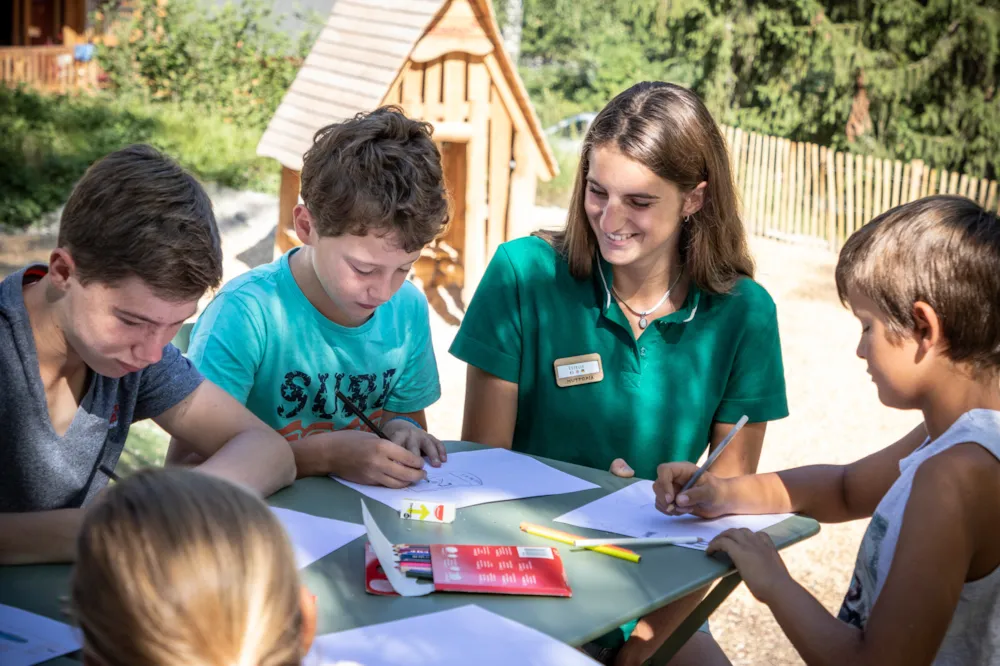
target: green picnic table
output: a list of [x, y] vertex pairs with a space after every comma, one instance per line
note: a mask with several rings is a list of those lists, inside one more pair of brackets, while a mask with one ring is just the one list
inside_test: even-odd
[[[539, 457], [542, 462], [601, 487], [575, 493], [485, 504], [461, 509], [452, 525], [403, 520], [395, 510], [329, 478], [305, 478], [269, 498], [270, 505], [361, 524], [361, 498], [392, 543], [436, 543], [558, 546], [572, 591], [571, 598], [438, 593], [412, 598], [367, 595], [364, 588], [364, 538], [359, 538], [301, 570], [304, 582], [317, 597], [319, 611], [317, 632], [323, 634], [430, 613], [472, 603], [533, 628], [576, 647], [713, 582], [721, 581], [649, 662], [664, 665], [741, 581], [733, 568], [696, 550], [672, 546], [643, 549], [641, 562], [634, 563], [589, 551], [570, 551], [572, 547], [520, 532], [521, 521], [547, 525], [587, 537], [605, 536], [609, 533], [552, 523], [554, 518], [631, 484], [634, 480], [618, 478], [604, 471]], [[0, 602], [63, 621], [71, 567], [67, 565], [0, 566]], [[813, 519], [795, 516], [767, 529], [779, 550], [817, 534], [819, 527]], [[484, 447], [466, 442], [447, 442], [448, 452], [470, 451]], [[47, 664], [79, 664], [71, 658], [63, 658]]]

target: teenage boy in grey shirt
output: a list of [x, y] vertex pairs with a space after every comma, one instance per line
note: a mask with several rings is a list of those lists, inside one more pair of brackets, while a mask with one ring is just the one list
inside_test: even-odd
[[202, 294], [221, 283], [222, 261], [219, 235], [209, 199], [197, 181], [170, 160], [148, 146], [130, 146], [95, 163], [76, 186], [62, 214], [57, 245], [47, 265], [28, 266], [0, 281], [0, 564], [70, 561], [85, 506], [104, 488], [122, 450], [131, 423], [150, 417], [172, 435], [187, 441], [206, 460], [198, 468], [268, 494], [295, 480], [294, 458], [286, 441], [213, 383], [206, 381], [170, 342], [184, 321], [194, 314]]

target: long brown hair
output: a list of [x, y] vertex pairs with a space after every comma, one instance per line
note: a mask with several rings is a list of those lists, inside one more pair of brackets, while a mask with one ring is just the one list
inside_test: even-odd
[[71, 585], [73, 614], [84, 635], [84, 651], [102, 666], [191, 666], [298, 666], [303, 658], [301, 588], [291, 547], [280, 523], [260, 499], [232, 483], [184, 468], [144, 470], [114, 486], [88, 511], [78, 541], [78, 559]]
[[673, 84], [661, 82], [642, 82], [617, 95], [596, 117], [585, 136], [565, 229], [544, 235], [566, 259], [575, 278], [582, 279], [590, 276], [597, 244], [584, 207], [590, 156], [595, 148], [612, 144], [624, 155], [645, 166], [658, 176], [676, 185], [686, 194], [704, 181], [707, 185], [703, 207], [682, 223], [679, 250], [691, 278], [700, 289], [714, 293], [727, 293], [740, 276], [754, 277], [754, 267], [739, 209], [739, 203], [730, 168], [728, 150], [721, 132], [702, 101], [691, 91]]

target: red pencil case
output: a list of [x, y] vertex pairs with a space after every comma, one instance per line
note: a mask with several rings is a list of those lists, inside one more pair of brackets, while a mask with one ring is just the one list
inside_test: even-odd
[[[429, 546], [435, 591], [568, 597], [572, 594], [558, 549], [547, 547], [433, 544]], [[366, 591], [378, 595], [396, 595], [370, 547], [366, 544], [365, 575]]]

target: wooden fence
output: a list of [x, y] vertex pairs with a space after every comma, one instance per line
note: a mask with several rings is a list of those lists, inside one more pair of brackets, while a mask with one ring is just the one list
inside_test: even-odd
[[989, 210], [996, 212], [998, 204], [998, 183], [953, 172], [929, 168], [920, 160], [904, 162], [837, 151], [811, 143], [797, 142], [730, 127], [722, 127], [729, 146], [733, 174], [742, 197], [744, 218], [750, 233], [790, 240], [812, 240], [825, 243], [835, 252], [849, 235], [879, 214], [897, 205], [937, 193], [959, 194], [974, 200]]
[[22, 83], [44, 92], [66, 92], [76, 89], [89, 89], [97, 86], [99, 70], [96, 61], [78, 62], [74, 60], [74, 50], [72, 46], [32, 46], [28, 47], [0, 47], [0, 85], [14, 86]]

